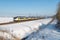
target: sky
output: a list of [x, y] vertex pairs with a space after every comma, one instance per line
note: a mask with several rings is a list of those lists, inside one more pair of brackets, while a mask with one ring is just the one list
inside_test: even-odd
[[55, 15], [57, 11], [57, 5], [59, 1], [60, 0], [0, 0], [0, 16], [48, 16]]

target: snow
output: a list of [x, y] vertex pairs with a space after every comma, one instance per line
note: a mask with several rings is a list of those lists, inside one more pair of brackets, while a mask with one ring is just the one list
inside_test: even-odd
[[13, 21], [13, 18], [11, 17], [0, 17], [0, 23], [3, 23]]
[[[19, 38], [22, 39], [28, 36], [29, 37], [24, 40], [60, 40], [60, 31], [59, 33], [57, 29], [56, 31], [55, 25], [57, 21], [56, 20], [49, 25], [45, 28], [43, 30], [39, 29], [45, 27], [46, 24], [47, 26], [48, 22], [49, 22], [53, 19], [51, 18], [47, 18], [49, 19], [43, 19], [32, 21], [30, 21], [18, 23], [6, 25], [0, 25], [0, 30], [6, 30], [10, 33]], [[8, 19], [7, 17], [8, 21], [8, 22], [11, 21], [13, 19], [10, 20], [10, 18]], [[7, 36], [8, 36], [8, 35], [7, 34]]]
[[38, 30], [39, 26], [42, 25], [41, 23], [37, 22], [38, 20], [34, 21], [30, 21], [18, 23], [6, 25], [0, 25], [0, 30], [6, 30], [15, 36], [17, 36], [17, 37], [22, 39], [23, 38], [27, 36], [33, 32], [34, 31]]
[[[52, 23], [46, 28], [42, 30], [39, 29], [38, 31], [34, 32], [31, 34], [29, 36], [26, 40], [60, 40], [60, 32], [57, 31], [59, 30], [56, 30], [55, 26], [56, 20]], [[42, 24], [42, 26], [43, 26], [43, 25]], [[44, 26], [45, 26], [45, 25], [44, 24]]]

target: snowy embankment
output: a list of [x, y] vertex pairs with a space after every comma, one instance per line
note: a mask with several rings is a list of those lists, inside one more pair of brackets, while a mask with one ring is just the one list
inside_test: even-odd
[[[58, 29], [57, 29], [55, 25], [56, 25], [57, 21], [55, 19], [53, 22], [44, 29], [42, 30], [39, 29], [38, 31], [34, 32], [27, 38], [25, 39], [28, 40], [60, 40], [60, 33]], [[45, 26], [46, 25], [42, 25], [41, 27]], [[48, 20], [47, 19], [47, 21], [48, 21]], [[42, 20], [42, 22], [43, 22], [43, 21]]]
[[[0, 30], [6, 30], [13, 35], [21, 39], [31, 34], [32, 33], [37, 31], [37, 29], [38, 31], [40, 26], [41, 28], [42, 24], [46, 24], [45, 25], [49, 22], [50, 22], [52, 18], [48, 18], [50, 19], [43, 19], [32, 21], [30, 21], [18, 23], [6, 25], [0, 25]], [[8, 20], [7, 19], [7, 21], [8, 21]], [[4, 35], [3, 34], [3, 36], [4, 36]]]

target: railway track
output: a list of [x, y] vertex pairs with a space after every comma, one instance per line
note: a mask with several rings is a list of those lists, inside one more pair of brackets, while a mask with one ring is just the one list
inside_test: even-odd
[[5, 25], [17, 23], [29, 21], [38, 20], [40, 19], [31, 19], [29, 20], [24, 20], [16, 21], [12, 21], [4, 23], [0, 23], [0, 25]]

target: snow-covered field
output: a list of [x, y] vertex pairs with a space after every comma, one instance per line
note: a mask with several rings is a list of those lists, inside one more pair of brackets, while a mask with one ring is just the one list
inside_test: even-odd
[[0, 23], [3, 23], [13, 21], [13, 18], [11, 17], [0, 17]]
[[[29, 37], [24, 40], [60, 40], [60, 32], [57, 31], [55, 27], [55, 25], [57, 21], [56, 20], [45, 28], [46, 29], [41, 30], [39, 29], [45, 27], [46, 23], [47, 25], [49, 21], [50, 22], [52, 19], [53, 18], [49, 18], [47, 19], [43, 19], [32, 21], [30, 21], [18, 23], [6, 25], [0, 25], [0, 30], [6, 30], [15, 36], [21, 39], [24, 38], [28, 36]], [[9, 18], [8, 22], [10, 20]], [[1, 18], [0, 17], [0, 19], [1, 19]]]

